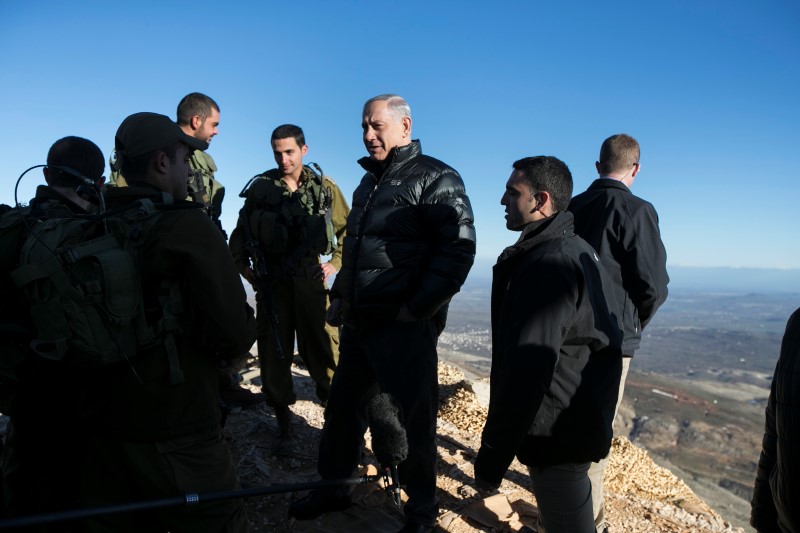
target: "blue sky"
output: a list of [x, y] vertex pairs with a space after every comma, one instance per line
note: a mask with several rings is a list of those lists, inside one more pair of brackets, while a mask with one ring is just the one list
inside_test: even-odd
[[[356, 160], [366, 154], [360, 138], [361, 105], [368, 97], [391, 91], [405, 96], [412, 108], [413, 132], [427, 152], [460, 170], [475, 209], [479, 259], [490, 260], [517, 237], [505, 229], [500, 198], [513, 161], [528, 155], [554, 155], [565, 161], [574, 173], [576, 194], [595, 178], [594, 165], [602, 140], [613, 133], [628, 132], [642, 144], [642, 169], [633, 191], [656, 205], [671, 266], [800, 268], [800, 100], [800, 4], [791, 1], [551, 2], [289, 2], [62, 2], [0, 0], [0, 98], [6, 105], [0, 136], [0, 161], [4, 172], [0, 202], [13, 203], [13, 182], [26, 167], [44, 162], [50, 143], [68, 134], [93, 139], [108, 156], [118, 124], [130, 113], [149, 110], [173, 116], [179, 99], [192, 90], [207, 93], [221, 105], [221, 129], [208, 150], [219, 166], [218, 178], [227, 188], [222, 221], [230, 231], [242, 201], [236, 196], [248, 178], [274, 165], [268, 141], [272, 128], [287, 121], [304, 127], [309, 147], [308, 161], [317, 161], [350, 197], [362, 174]], [[32, 172], [21, 185], [20, 201], [29, 199], [42, 175]]]

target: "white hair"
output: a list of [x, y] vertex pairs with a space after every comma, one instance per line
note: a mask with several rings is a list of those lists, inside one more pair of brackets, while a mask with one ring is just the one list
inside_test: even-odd
[[399, 120], [405, 117], [410, 117], [411, 111], [409, 104], [401, 96], [394, 94], [382, 94], [369, 99], [364, 103], [364, 111], [374, 102], [381, 101], [386, 101], [388, 110]]

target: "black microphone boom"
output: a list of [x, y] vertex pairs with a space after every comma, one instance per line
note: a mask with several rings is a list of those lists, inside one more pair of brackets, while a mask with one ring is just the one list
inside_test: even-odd
[[389, 474], [391, 478], [395, 503], [400, 507], [400, 486], [397, 465], [405, 460], [408, 456], [408, 448], [407, 433], [400, 419], [401, 413], [401, 408], [389, 393], [379, 393], [368, 402], [367, 409], [367, 415], [372, 436], [372, 449], [385, 471], [384, 479], [388, 482]]

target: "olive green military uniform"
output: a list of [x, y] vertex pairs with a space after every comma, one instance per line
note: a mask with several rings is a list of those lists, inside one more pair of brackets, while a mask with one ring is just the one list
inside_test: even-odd
[[[266, 308], [265, 295], [257, 294], [258, 348], [262, 377], [262, 386], [267, 402], [274, 406], [287, 406], [296, 402], [290, 369], [296, 333], [298, 351], [316, 385], [316, 394], [321, 401], [326, 402], [338, 356], [339, 332], [325, 323], [325, 315], [328, 304], [327, 288], [320, 275], [320, 255], [331, 255], [330, 263], [338, 270], [341, 266], [342, 247], [349, 206], [337, 185], [326, 175], [321, 178], [305, 165], [300, 185], [296, 192], [291, 191], [275, 169], [260, 175], [248, 190], [244, 208], [254, 236], [264, 256], [273, 305], [278, 323], [277, 327], [283, 358], [277, 356], [270, 314]], [[241, 272], [250, 265], [241, 218], [230, 238], [230, 250]]]
[[[0, 385], [2, 400], [0, 406], [3, 414], [11, 415], [0, 460], [2, 475], [4, 509], [8, 516], [14, 516], [61, 511], [77, 508], [81, 504], [76, 489], [76, 481], [83, 471], [86, 446], [85, 432], [79, 415], [83, 402], [81, 385], [84, 375], [79, 369], [40, 357], [29, 346], [35, 335], [35, 325], [30, 312], [30, 303], [12, 281], [11, 272], [20, 266], [20, 251], [30, 231], [22, 217], [26, 217], [28, 226], [49, 218], [72, 218], [88, 212], [50, 186], [39, 186], [29, 208], [12, 209], [0, 216], [0, 352]], [[80, 530], [74, 522], [53, 527], [52, 531], [66, 532]]]
[[[187, 199], [203, 204], [208, 215], [227, 237], [221, 225], [220, 219], [222, 204], [224, 199], [225, 189], [223, 185], [215, 179], [216, 165], [212, 157], [203, 151], [195, 150], [192, 155], [190, 161], [193, 177], [189, 183], [189, 195]], [[107, 187], [127, 187], [127, 182], [118, 170], [112, 170]], [[115, 160], [113, 154], [110, 163], [111, 168], [115, 168]]]
[[[238, 489], [234, 464], [220, 430], [218, 371], [221, 362], [237, 358], [248, 351], [255, 338], [255, 320], [239, 276], [224, 241], [207, 217], [187, 202], [179, 201], [173, 206], [163, 206], [147, 231], [140, 236], [139, 271], [146, 314], [155, 329], [166, 321], [165, 305], [178, 310], [179, 329], [172, 335], [182, 378], [174, 381], [168, 341], [141, 348], [136, 357], [92, 371], [88, 394], [86, 420], [92, 438], [88, 451], [90, 459], [85, 470], [82, 495], [87, 507], [168, 497], [189, 492], [218, 492]], [[166, 508], [149, 512], [92, 519], [90, 532], [190, 531], [246, 531], [247, 523], [242, 500], [227, 500], [184, 508]], [[106, 203], [109, 211], [121, 210], [144, 197], [159, 206], [162, 192], [146, 185], [131, 183], [131, 187], [107, 190]], [[179, 306], [163, 300], [178, 288]]]

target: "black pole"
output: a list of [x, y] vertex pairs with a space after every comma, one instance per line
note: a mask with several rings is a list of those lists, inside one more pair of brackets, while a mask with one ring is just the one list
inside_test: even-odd
[[379, 480], [381, 476], [363, 476], [356, 478], [321, 480], [301, 483], [287, 484], [282, 484], [202, 494], [190, 493], [174, 497], [85, 509], [80, 509], [42, 514], [24, 516], [0, 520], [0, 530], [14, 528], [38, 526], [52, 523], [70, 521], [114, 514], [157, 509], [183, 505], [190, 506], [224, 500], [324, 488], [346, 485], [356, 485], [372, 483]]

